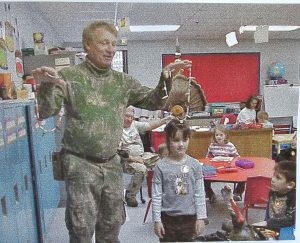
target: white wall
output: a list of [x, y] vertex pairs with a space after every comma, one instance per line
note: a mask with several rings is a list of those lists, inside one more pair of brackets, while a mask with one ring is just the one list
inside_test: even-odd
[[[287, 79], [289, 83], [300, 84], [299, 72], [300, 66], [300, 42], [291, 40], [269, 40], [269, 43], [255, 44], [254, 41], [242, 41], [237, 45], [229, 48], [224, 41], [217, 41], [211, 40], [207, 41], [201, 40], [180, 40], [181, 53], [219, 53], [242, 52], [260, 52], [261, 63], [260, 68], [260, 90], [262, 91], [266, 79], [268, 79], [267, 71], [270, 64], [275, 61], [280, 61], [286, 66], [286, 74], [284, 78]], [[129, 74], [137, 78], [145, 85], [153, 88], [157, 83], [161, 69], [161, 62], [162, 54], [174, 54], [175, 50], [175, 37], [173, 41], [132, 41], [128, 41], [128, 65]]]

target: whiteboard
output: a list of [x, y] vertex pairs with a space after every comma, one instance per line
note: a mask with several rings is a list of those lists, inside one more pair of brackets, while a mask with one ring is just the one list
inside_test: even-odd
[[299, 95], [299, 86], [281, 85], [271, 85], [269, 86], [264, 86], [264, 90], [263, 97], [265, 110], [269, 115], [269, 117], [282, 117], [297, 116], [298, 111]]

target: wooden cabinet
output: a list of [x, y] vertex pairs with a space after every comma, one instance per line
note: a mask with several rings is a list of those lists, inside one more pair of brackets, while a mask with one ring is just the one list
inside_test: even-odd
[[[241, 156], [246, 156], [263, 157], [272, 158], [272, 128], [266, 128], [264, 129], [257, 129], [233, 130], [229, 131], [229, 139], [236, 147], [238, 151]], [[187, 153], [195, 158], [202, 158], [206, 155], [208, 147], [211, 142], [211, 139], [213, 135], [213, 131], [200, 132], [192, 131], [190, 142]]]

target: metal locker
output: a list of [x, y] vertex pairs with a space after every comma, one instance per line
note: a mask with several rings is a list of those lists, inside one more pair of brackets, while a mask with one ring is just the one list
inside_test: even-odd
[[41, 177], [41, 172], [40, 174], [41, 169], [39, 160], [41, 151], [40, 149], [41, 137], [41, 133], [36, 119], [35, 110], [34, 104], [30, 104], [30, 105], [26, 107], [26, 115], [28, 126], [28, 136], [29, 140], [30, 156], [31, 170], [33, 179], [32, 183], [33, 189], [36, 213], [37, 231], [39, 241], [43, 241], [44, 236], [45, 232], [45, 224], [42, 198]]
[[3, 229], [3, 242], [18, 242], [18, 234], [19, 234], [16, 217], [15, 200], [13, 188], [13, 173], [14, 171], [11, 167], [10, 160], [13, 159], [13, 150], [12, 145], [15, 141], [14, 134], [15, 129], [14, 112], [9, 108], [12, 107], [11, 102], [6, 102], [1, 104], [2, 108], [2, 115], [1, 119], [2, 129], [2, 134], [4, 142], [3, 151], [2, 155], [4, 159], [1, 162], [1, 175], [3, 182], [1, 187], [3, 188], [3, 192], [1, 196], [1, 216], [3, 223], [2, 225]]
[[28, 125], [26, 119], [26, 107], [29, 104], [24, 103], [21, 105], [21, 109], [17, 109], [17, 127], [18, 125], [17, 131], [18, 143], [19, 159], [21, 162], [22, 169], [21, 184], [22, 195], [24, 198], [23, 203], [25, 203], [24, 207], [26, 219], [27, 229], [27, 238], [28, 242], [38, 242], [37, 225], [35, 206], [34, 194], [33, 189], [30, 156], [28, 137]]
[[[53, 219], [54, 215], [54, 209], [57, 208], [59, 202], [60, 196], [59, 186], [58, 182], [53, 179], [52, 164], [51, 157], [52, 151], [54, 151], [56, 146], [55, 141], [55, 135], [53, 131], [50, 132], [42, 133], [40, 142], [41, 150], [40, 156], [39, 163], [41, 170], [42, 175], [40, 177], [42, 196], [43, 211], [45, 223], [45, 233], [47, 233], [49, 229]], [[49, 132], [55, 125], [54, 118], [49, 118], [45, 120], [44, 128]]]

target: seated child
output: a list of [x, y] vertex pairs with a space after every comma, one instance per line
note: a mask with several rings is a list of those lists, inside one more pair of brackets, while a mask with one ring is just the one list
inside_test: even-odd
[[257, 114], [257, 119], [259, 124], [260, 122], [263, 126], [263, 128], [273, 128], [273, 124], [269, 121], [268, 122], [269, 117], [267, 112], [263, 111], [259, 111]]
[[[206, 157], [208, 157], [212, 158], [217, 156], [228, 157], [237, 157], [240, 155], [239, 154], [235, 146], [229, 141], [228, 136], [228, 131], [227, 131], [225, 126], [224, 125], [220, 125], [215, 128], [215, 129], [211, 144], [209, 145], [208, 150]], [[216, 201], [216, 197], [211, 187], [211, 182], [209, 181], [204, 181], [205, 191], [210, 203], [214, 203]], [[245, 187], [245, 183], [238, 183], [237, 186], [234, 191], [234, 200], [239, 201], [241, 201], [241, 195], [244, 191]]]
[[297, 145], [297, 133], [295, 132], [293, 137], [293, 141], [290, 148], [289, 148], [282, 150], [281, 151], [279, 155], [277, 156], [276, 161], [277, 162], [284, 160], [287, 160], [296, 161]]
[[267, 209], [266, 214], [266, 221], [260, 222], [252, 225], [265, 227], [271, 230], [277, 231], [279, 232], [281, 228], [286, 227], [292, 226], [295, 224], [296, 210], [296, 163], [293, 161], [284, 160], [277, 163], [274, 168], [274, 174], [272, 178], [271, 185], [271, 190], [269, 196], [269, 200]]

